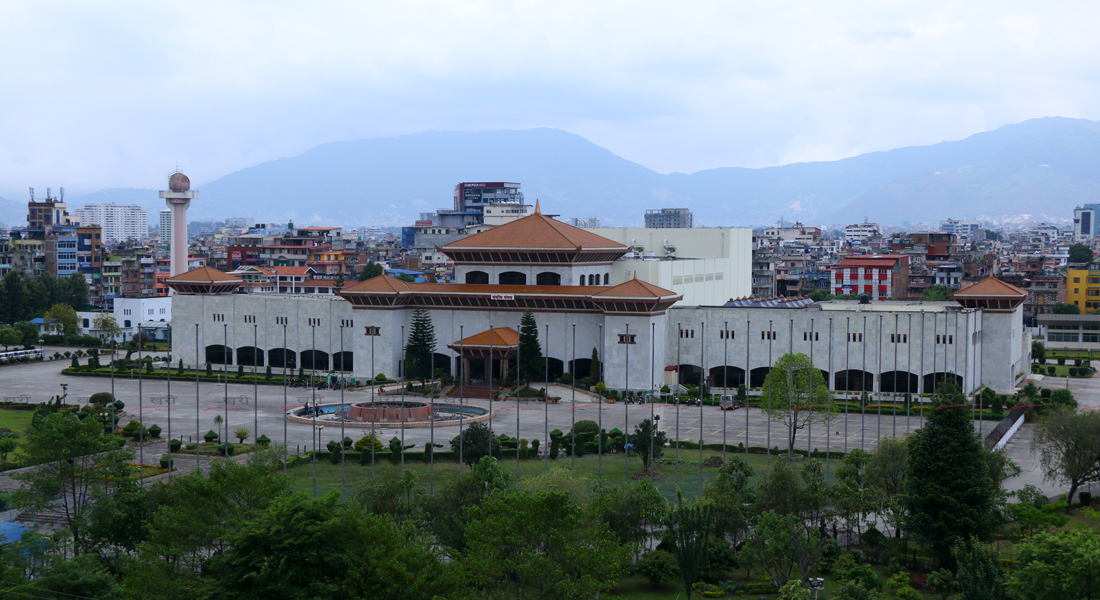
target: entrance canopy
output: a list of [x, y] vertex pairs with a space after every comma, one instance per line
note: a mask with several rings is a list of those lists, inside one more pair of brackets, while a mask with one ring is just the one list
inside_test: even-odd
[[448, 347], [465, 358], [488, 358], [491, 351], [493, 359], [504, 359], [514, 357], [517, 351], [519, 342], [519, 334], [511, 328], [492, 328], [452, 343]]

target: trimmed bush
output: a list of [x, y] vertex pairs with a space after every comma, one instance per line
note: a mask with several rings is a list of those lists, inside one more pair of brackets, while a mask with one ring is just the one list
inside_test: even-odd
[[549, 449], [549, 458], [552, 460], [556, 460], [558, 456], [560, 444], [560, 437], [551, 437], [551, 443]]
[[100, 392], [92, 395], [89, 399], [89, 403], [95, 406], [103, 407], [115, 401], [114, 397], [109, 392]]
[[172, 439], [169, 443], [169, 447], [171, 452], [175, 453], [179, 451], [182, 445], [182, 441], [179, 439]]
[[212, 430], [210, 430], [202, 437], [207, 443], [211, 443], [219, 439], [219, 434]]
[[1051, 366], [1047, 368], [1047, 374], [1052, 375], [1056, 374], [1056, 368], [1053, 366]]
[[1042, 388], [1040, 391], [1040, 397], [1046, 399], [1050, 398], [1052, 394], [1052, 390], [1048, 388]]
[[1068, 373], [1070, 377], [1077, 377], [1079, 372], [1078, 368], [1074, 367], [1069, 367], [1068, 369]]
[[260, 435], [256, 440], [257, 444], [261, 447], [269, 447], [272, 440], [265, 435]]
[[224, 443], [217, 447], [219, 453], [220, 453], [224, 456], [230, 456], [234, 455], [235, 449], [234, 445], [230, 443]]
[[531, 442], [530, 451], [530, 455], [537, 458], [540, 445], [540, 441], [537, 439], [533, 439]]
[[154, 424], [147, 428], [147, 431], [150, 437], [155, 439], [159, 439], [162, 431], [162, 428], [155, 424]]
[[384, 444], [372, 435], [367, 435], [362, 437], [354, 443], [354, 448], [361, 452], [367, 452], [371, 449], [372, 443], [376, 453], [384, 449]]
[[1086, 506], [1091, 506], [1091, 492], [1079, 492], [1079, 500], [1081, 505]]
[[174, 458], [167, 455], [165, 455], [160, 458], [160, 465], [162, 468], [169, 469], [171, 468], [174, 462]]
[[1059, 357], [1057, 360], [1058, 365], [1065, 365], [1065, 358]]
[[113, 404], [113, 408], [114, 407], [116, 411], [122, 411], [125, 407], [126, 406], [124, 402], [120, 400], [116, 400]]
[[1082, 365], [1082, 360], [1080, 359], [1074, 359], [1074, 366], [1079, 367], [1083, 366]]
[[197, 450], [198, 448], [198, 443], [192, 442], [186, 444], [186, 449], [189, 450]]

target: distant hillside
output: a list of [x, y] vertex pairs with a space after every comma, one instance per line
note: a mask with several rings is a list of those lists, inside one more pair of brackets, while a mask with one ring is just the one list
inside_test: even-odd
[[[599, 216], [606, 226], [640, 224], [646, 208], [687, 207], [695, 212], [697, 225], [762, 225], [783, 218], [827, 225], [868, 219], [888, 223], [970, 217], [1000, 218], [1028, 213], [1036, 218], [1070, 218], [1075, 204], [1100, 201], [1100, 124], [1092, 121], [1052, 117], [1032, 120], [950, 142], [867, 154], [836, 161], [793, 164], [760, 169], [720, 168], [689, 174], [660, 174], [615, 155], [577, 135], [553, 129], [477, 132], [426, 132], [402, 136], [322, 144], [296, 157], [267, 162], [194, 187], [202, 193], [189, 212], [193, 219], [251, 216], [260, 221], [394, 225], [408, 224], [419, 213], [452, 206], [453, 185], [461, 181], [518, 181], [530, 203], [541, 198], [545, 211], [568, 217]], [[105, 190], [75, 200], [135, 202], [154, 212], [162, 208], [154, 190]], [[190, 173], [193, 182], [202, 174]]]

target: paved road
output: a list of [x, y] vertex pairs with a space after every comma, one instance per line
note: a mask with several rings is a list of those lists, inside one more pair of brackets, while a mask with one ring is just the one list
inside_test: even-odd
[[[139, 387], [138, 379], [115, 378], [115, 396], [124, 401], [129, 416], [142, 419], [146, 426], [157, 423], [167, 436], [171, 411], [171, 434], [189, 440], [214, 428], [213, 417], [221, 414], [228, 422], [230, 431], [241, 425], [281, 443], [285, 439], [291, 452], [308, 450], [313, 444], [310, 424], [288, 423], [283, 417], [284, 407], [298, 407], [315, 399], [312, 390], [286, 389], [275, 386], [258, 386], [259, 402], [254, 401], [253, 385], [199, 383], [197, 407], [195, 381], [173, 381], [171, 385], [175, 403], [170, 406], [166, 403], [167, 387], [166, 381], [144, 382]], [[495, 432], [516, 435], [518, 413], [520, 438], [546, 440], [546, 430], [568, 430], [573, 422], [586, 419], [601, 422], [604, 428], [632, 429], [641, 420], [660, 414], [660, 427], [672, 438], [695, 440], [701, 436], [708, 443], [722, 442], [785, 447], [786, 428], [769, 420], [757, 409], [722, 412], [713, 407], [600, 404], [578, 393], [575, 404], [568, 390], [551, 390], [562, 397], [561, 403], [548, 406], [538, 402], [496, 402], [492, 425]], [[874, 449], [879, 437], [902, 435], [921, 426], [920, 417], [853, 415], [839, 417], [826, 428], [817, 424], [798, 433], [795, 448], [826, 450]], [[69, 400], [85, 398], [98, 391], [111, 391], [111, 380], [104, 378], [61, 376], [59, 370], [65, 365], [49, 362], [0, 369], [0, 397], [26, 396], [32, 402], [44, 402], [60, 390], [60, 383], [68, 384]], [[1031, 425], [1025, 425], [1007, 447], [1008, 455], [1024, 470], [1021, 475], [1005, 483], [1010, 491], [1031, 483], [1053, 495], [1064, 492], [1064, 487], [1043, 481], [1037, 460], [1030, 452]], [[1068, 384], [1082, 406], [1100, 405], [1100, 378], [1069, 380]], [[433, 437], [432, 429], [405, 429], [405, 443], [422, 445]], [[435, 428], [434, 441], [445, 444], [458, 433], [458, 426]], [[341, 437], [340, 427], [327, 426], [320, 432], [320, 445]], [[316, 391], [316, 399], [323, 404], [340, 402], [340, 391]], [[344, 402], [357, 402], [371, 399], [370, 392], [344, 392]], [[1046, 377], [1040, 385], [1053, 388], [1067, 386], [1066, 378]], [[384, 428], [379, 431], [380, 438], [402, 437], [400, 428]], [[343, 433], [357, 440], [367, 430], [348, 428]], [[470, 404], [488, 408], [488, 400], [466, 400]], [[979, 425], [987, 433], [996, 423], [987, 420]]]

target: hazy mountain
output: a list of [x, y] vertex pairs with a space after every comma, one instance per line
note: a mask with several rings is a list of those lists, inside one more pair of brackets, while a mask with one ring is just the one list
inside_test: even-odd
[[[969, 217], [1000, 218], [1028, 213], [1036, 218], [1071, 218], [1073, 205], [1100, 200], [1100, 124], [1094, 121], [1044, 117], [974, 135], [960, 141], [870, 153], [837, 161], [802, 163], [760, 169], [722, 168], [687, 174], [660, 174], [624, 159], [576, 135], [553, 129], [469, 133], [433, 132], [320, 145], [296, 157], [280, 159], [247, 168], [208, 183], [192, 186], [202, 194], [189, 211], [192, 219], [252, 216], [259, 221], [393, 225], [408, 224], [420, 213], [452, 206], [453, 185], [461, 181], [519, 181], [529, 203], [541, 198], [544, 210], [564, 217], [597, 216], [607, 225], [640, 224], [646, 208], [689, 207], [699, 225], [756, 225], [770, 223], [780, 217], [818, 224], [848, 223], [866, 218], [886, 223]], [[138, 202], [153, 213], [163, 207], [154, 190], [104, 190], [77, 200]]]

